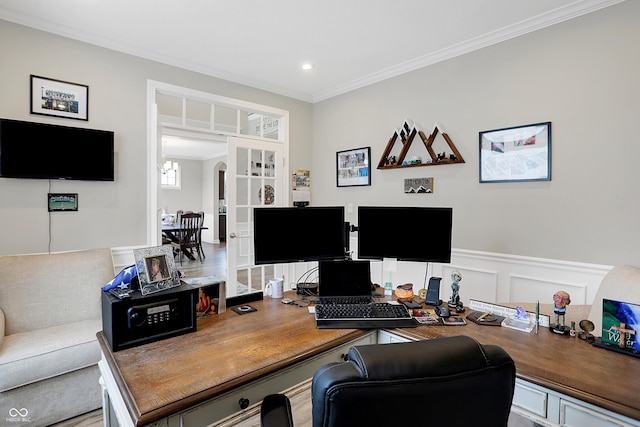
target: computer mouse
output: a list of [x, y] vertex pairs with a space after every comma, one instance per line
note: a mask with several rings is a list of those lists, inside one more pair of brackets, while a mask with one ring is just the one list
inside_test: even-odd
[[445, 318], [448, 317], [450, 317], [450, 312], [448, 307], [444, 306], [436, 306], [435, 308], [435, 312], [437, 316]]

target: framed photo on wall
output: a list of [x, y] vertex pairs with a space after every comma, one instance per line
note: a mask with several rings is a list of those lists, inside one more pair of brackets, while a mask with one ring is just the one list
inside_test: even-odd
[[367, 186], [371, 185], [370, 166], [370, 147], [360, 148], [337, 152], [336, 159], [337, 187], [359, 186]]
[[31, 98], [30, 103], [31, 107], [30, 112], [36, 114], [67, 118], [88, 121], [88, 86], [69, 82], [31, 75], [31, 83], [30, 92]]
[[527, 125], [479, 132], [479, 183], [528, 181], [551, 181], [551, 122], [544, 122]]

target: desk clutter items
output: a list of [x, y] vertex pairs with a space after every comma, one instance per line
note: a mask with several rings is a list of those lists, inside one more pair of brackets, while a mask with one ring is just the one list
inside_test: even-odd
[[553, 308], [555, 319], [554, 323], [550, 324], [550, 328], [554, 333], [562, 335], [570, 334], [571, 328], [565, 325], [565, 316], [567, 308], [566, 307], [571, 303], [570, 296], [567, 292], [563, 291], [557, 291], [553, 296]]
[[105, 292], [109, 292], [117, 298], [121, 299], [130, 297], [134, 291], [139, 289], [139, 282], [135, 265], [131, 265], [121, 270], [113, 279], [103, 286], [102, 290]]
[[475, 300], [470, 300], [469, 307], [472, 310], [468, 318], [475, 323], [473, 313], [478, 312], [482, 315], [488, 312], [492, 315], [504, 319], [500, 322], [500, 326], [507, 327], [529, 333], [533, 330], [539, 327], [549, 327], [550, 323], [550, 319], [548, 315], [539, 314], [539, 310], [535, 313], [527, 312], [521, 307], [513, 308]]
[[458, 315], [451, 312], [448, 307], [444, 306], [437, 306], [433, 308], [415, 309], [411, 310], [412, 317], [419, 325], [436, 326], [459, 326], [466, 325], [465, 319]]
[[396, 296], [398, 301], [406, 301], [413, 300], [414, 296], [413, 288], [413, 284], [411, 283], [405, 283], [407, 284], [399, 285], [397, 287], [395, 293]]
[[506, 317], [503, 321], [501, 325], [506, 327], [523, 331], [529, 333], [536, 327], [535, 315], [533, 320], [526, 311], [521, 307], [516, 307], [516, 311], [511, 315]]
[[455, 309], [459, 313], [464, 312], [464, 305], [460, 298], [459, 293], [460, 286], [459, 283], [462, 279], [461, 273], [457, 270], [453, 270], [451, 274], [451, 278], [452, 282], [451, 284], [452, 294], [450, 299], [448, 303], [448, 306]]
[[189, 278], [182, 278], [181, 282], [198, 289], [198, 300], [196, 306], [196, 310], [197, 318], [203, 318], [212, 315], [224, 313], [226, 310], [226, 278], [221, 276], [212, 275], [203, 277]]
[[283, 298], [283, 278], [271, 278], [265, 287], [265, 293], [272, 298]]
[[243, 305], [241, 306], [233, 307], [231, 310], [240, 315], [246, 314], [257, 311], [258, 310], [254, 307], [250, 305]]
[[465, 318], [470, 321], [479, 325], [490, 326], [500, 326], [505, 319], [505, 317], [501, 316], [495, 314], [490, 311], [471, 311]]
[[640, 358], [640, 340], [637, 336], [640, 325], [640, 305], [603, 298], [602, 325], [602, 336], [595, 339], [593, 345], [597, 347]]

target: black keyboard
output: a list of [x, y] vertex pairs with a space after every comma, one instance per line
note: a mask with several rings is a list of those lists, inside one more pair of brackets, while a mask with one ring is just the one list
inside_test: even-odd
[[373, 297], [369, 296], [335, 296], [331, 297], [319, 297], [319, 303], [323, 305], [327, 305], [364, 304], [369, 304], [373, 302]]
[[324, 329], [366, 329], [389, 328], [399, 328], [416, 327], [417, 323], [411, 316], [408, 310], [404, 305], [381, 302], [366, 304], [333, 304], [329, 305], [319, 304], [315, 306], [315, 315], [317, 328]]

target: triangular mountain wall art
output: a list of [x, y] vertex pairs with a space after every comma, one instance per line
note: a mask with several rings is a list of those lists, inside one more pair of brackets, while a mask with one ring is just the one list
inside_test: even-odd
[[[395, 130], [388, 143], [378, 165], [378, 169], [384, 169], [408, 167], [441, 165], [446, 164], [465, 163], [464, 159], [449, 136], [440, 124], [435, 123], [431, 134], [427, 137], [422, 131], [418, 129], [417, 125], [406, 118], [401, 127]], [[416, 135], [420, 137], [429, 157], [424, 161], [422, 157], [415, 155], [407, 159], [408, 154]], [[434, 144], [439, 133], [445, 142], [443, 151], [434, 149]], [[399, 154], [394, 155], [394, 147], [399, 140], [402, 145]]]

